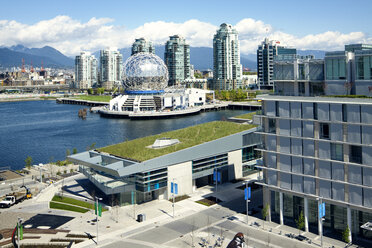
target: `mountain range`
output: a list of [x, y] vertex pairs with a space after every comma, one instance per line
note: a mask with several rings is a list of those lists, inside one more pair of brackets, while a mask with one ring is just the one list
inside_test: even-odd
[[41, 67], [41, 63], [45, 67], [61, 68], [72, 67], [74, 66], [74, 59], [66, 56], [57, 50], [52, 47], [47, 46], [40, 48], [28, 48], [22, 45], [19, 45], [6, 48], [0, 48], [0, 66], [5, 67], [10, 67], [17, 66], [21, 67], [22, 63], [22, 59], [24, 59], [27, 66], [31, 64], [35, 67]]
[[[63, 68], [72, 68], [74, 65], [74, 58], [68, 57], [52, 47], [48, 46], [45, 46], [41, 48], [28, 48], [22, 45], [18, 45], [10, 47], [4, 47], [0, 48], [0, 67], [11, 67], [16, 66], [20, 67], [22, 64], [22, 59], [24, 59], [26, 65], [30, 65], [32, 61], [33, 67], [40, 67], [42, 62], [44, 67]], [[190, 47], [190, 62], [194, 67], [195, 69], [204, 70], [213, 68], [213, 48], [207, 47]], [[244, 68], [249, 68], [255, 71], [257, 67], [256, 60], [256, 54], [241, 54], [241, 63]], [[298, 55], [307, 55], [311, 54], [318, 58], [324, 58], [325, 51], [317, 50], [297, 50]], [[131, 55], [131, 48], [123, 48], [119, 50], [123, 56], [123, 62]], [[164, 46], [160, 45], [155, 47], [155, 52], [160, 58], [164, 59]], [[99, 59], [99, 51], [92, 53]]]

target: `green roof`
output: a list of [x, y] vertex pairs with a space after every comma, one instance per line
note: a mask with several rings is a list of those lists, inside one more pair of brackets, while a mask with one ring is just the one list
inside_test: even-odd
[[[163, 133], [157, 135], [149, 136], [105, 147], [98, 149], [98, 151], [107, 153], [124, 158], [141, 162], [164, 155], [197, 145], [247, 130], [255, 127], [255, 125], [239, 124], [231, 122], [221, 121], [215, 121], [189, 127], [182, 129], [172, 131]], [[159, 149], [148, 148], [147, 146], [151, 146], [158, 138], [163, 138], [178, 139], [180, 143], [167, 147]]]
[[249, 112], [251, 113], [243, 114], [244, 115], [235, 116], [235, 118], [241, 119], [245, 119], [252, 120], [253, 116], [257, 114], [257, 112]]

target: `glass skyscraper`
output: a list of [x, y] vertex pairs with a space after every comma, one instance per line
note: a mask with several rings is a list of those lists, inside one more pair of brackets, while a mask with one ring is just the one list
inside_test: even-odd
[[165, 64], [167, 65], [169, 74], [169, 86], [182, 84], [185, 79], [190, 78], [190, 46], [186, 42], [184, 38], [178, 35], [170, 36], [170, 39], [166, 42], [165, 49], [164, 60], [165, 58]]
[[296, 55], [296, 48], [288, 48], [281, 46], [278, 41], [271, 41], [266, 37], [265, 40], [258, 46], [257, 55], [257, 65], [258, 85], [260, 89], [273, 89], [274, 84], [274, 80], [273, 76], [274, 72], [273, 65], [274, 67], [274, 57], [277, 55], [290, 56]]
[[132, 46], [132, 47], [131, 55], [133, 55], [140, 52], [155, 53], [155, 49], [153, 43], [150, 41], [148, 41], [144, 38], [138, 38], [140, 39], [136, 39]]
[[114, 50], [106, 49], [100, 51], [100, 83], [103, 84], [107, 85], [111, 85], [114, 83], [118, 83], [121, 81], [122, 77], [121, 73], [122, 71], [123, 64], [123, 60], [122, 56], [119, 51]]
[[214, 36], [213, 43], [213, 53], [214, 69], [213, 74], [214, 80], [214, 89], [221, 90], [227, 90], [236, 89], [241, 87], [242, 67], [240, 63], [240, 52], [238, 36], [238, 32], [233, 28], [231, 24], [224, 23], [220, 25], [220, 28]]

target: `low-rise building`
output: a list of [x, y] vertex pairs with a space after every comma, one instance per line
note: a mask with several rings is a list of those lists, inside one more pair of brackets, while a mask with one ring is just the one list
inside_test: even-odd
[[214, 173], [218, 173], [221, 183], [246, 176], [255, 164], [256, 159], [260, 157], [260, 153], [254, 150], [261, 144], [260, 136], [253, 132], [258, 130], [252, 125], [246, 125], [229, 122], [211, 122], [157, 135], [138, 139], [111, 146], [93, 151], [89, 151], [69, 156], [70, 161], [80, 164], [80, 171], [84, 173], [92, 183], [104, 193], [108, 199], [114, 199], [119, 205], [132, 204], [135, 193], [136, 204], [156, 199], [168, 199], [172, 198], [171, 189], [171, 182], [178, 185], [178, 195], [186, 195], [191, 193], [199, 187], [214, 183], [213, 178]]

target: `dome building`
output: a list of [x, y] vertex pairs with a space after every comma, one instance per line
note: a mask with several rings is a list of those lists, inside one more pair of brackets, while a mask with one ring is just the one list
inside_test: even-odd
[[214, 102], [214, 92], [209, 90], [168, 87], [168, 70], [162, 59], [155, 54], [141, 52], [133, 55], [126, 60], [123, 69], [123, 78], [122, 83], [126, 93], [111, 100], [109, 106], [99, 111], [101, 115], [108, 116], [113, 116], [135, 118], [151, 118], [166, 117], [199, 113], [201, 110], [201, 106], [205, 105], [207, 101], [207, 94], [212, 95], [210, 102]]

